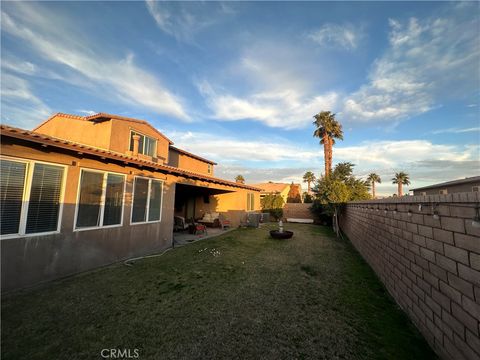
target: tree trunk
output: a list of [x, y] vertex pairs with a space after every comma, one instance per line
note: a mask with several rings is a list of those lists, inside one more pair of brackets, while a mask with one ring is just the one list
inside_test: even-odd
[[333, 140], [330, 136], [329, 138], [329, 173], [333, 172], [332, 171], [332, 167], [333, 149]]
[[328, 135], [325, 134], [323, 137], [324, 149], [324, 153], [325, 171], [325, 177], [328, 177], [329, 175], [329, 169], [328, 158], [329, 160], [328, 154], [329, 142]]
[[403, 193], [402, 184], [400, 181], [398, 184], [398, 195], [399, 197], [403, 196]]
[[376, 198], [375, 189], [375, 183], [373, 180], [372, 185], [372, 196], [374, 200]]
[[310, 194], [310, 181], [307, 181], [307, 190], [308, 188], [307, 193]]

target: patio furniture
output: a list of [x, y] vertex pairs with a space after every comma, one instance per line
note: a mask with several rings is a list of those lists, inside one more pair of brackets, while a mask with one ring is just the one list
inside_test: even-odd
[[174, 216], [174, 231], [184, 231], [188, 229], [188, 223], [186, 222], [184, 217], [178, 216]]
[[222, 230], [224, 230], [226, 228], [230, 228], [231, 226], [231, 221], [225, 218], [224, 216], [220, 215], [218, 219], [219, 220], [219, 224]]
[[198, 220], [198, 223], [200, 223], [210, 227], [220, 227], [219, 217], [219, 213], [217, 212], [208, 212], [210, 213], [205, 213], [202, 219]]
[[192, 234], [196, 235], [200, 232], [201, 232], [206, 235], [208, 235], [207, 230], [207, 228], [205, 224], [201, 224], [197, 222], [196, 222], [192, 217], [190, 225], [188, 227], [189, 233]]

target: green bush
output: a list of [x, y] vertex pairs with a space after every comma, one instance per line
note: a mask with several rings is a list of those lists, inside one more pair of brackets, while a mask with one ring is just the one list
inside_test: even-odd
[[265, 197], [261, 199], [261, 203], [262, 211], [270, 213], [271, 216], [277, 221], [283, 217], [283, 208], [284, 202], [283, 198], [279, 195], [270, 194], [265, 196]]

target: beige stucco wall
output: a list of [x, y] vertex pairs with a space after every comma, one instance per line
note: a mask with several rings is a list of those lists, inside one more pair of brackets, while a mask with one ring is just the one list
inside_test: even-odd
[[[22, 288], [130, 258], [158, 252], [172, 245], [173, 222], [176, 182], [184, 183], [232, 191], [228, 196], [220, 195], [217, 207], [209, 209], [227, 212], [227, 218], [232, 218], [234, 227], [238, 225], [240, 218], [237, 212], [245, 215], [247, 190], [228, 186], [210, 183], [138, 168], [122, 163], [113, 163], [87, 155], [80, 155], [75, 152], [48, 147], [2, 136], [1, 147], [1, 156], [22, 159], [43, 161], [67, 166], [60, 234], [5, 238], [0, 241], [1, 249], [1, 267], [2, 289], [7, 290]], [[126, 187], [123, 220], [123, 225], [112, 228], [101, 228], [90, 230], [74, 231], [74, 217], [76, 205], [80, 172], [82, 168], [114, 172], [126, 175]], [[160, 223], [130, 224], [133, 180], [135, 176], [143, 176], [164, 180], [162, 211]], [[259, 200], [255, 199], [255, 205], [259, 207]], [[235, 211], [234, 215], [229, 216], [229, 211]]]
[[111, 132], [111, 122], [107, 122], [95, 123], [72, 117], [65, 117], [58, 115], [46, 122], [41, 124], [35, 131], [39, 133], [48, 135], [71, 141], [105, 149], [109, 149]]
[[183, 169], [203, 174], [209, 176], [213, 176], [214, 172], [214, 165], [210, 164], [211, 173], [208, 172], [208, 167], [209, 163], [200, 160], [192, 157], [180, 152], [175, 149], [170, 148], [169, 155], [169, 165]]
[[[129, 153], [130, 143], [130, 132], [132, 130], [157, 140], [157, 157], [160, 164], [168, 163], [168, 156], [169, 142], [150, 126], [139, 122], [117, 119], [113, 119], [109, 121], [98, 122], [88, 121], [71, 117], [66, 117], [58, 115], [39, 126], [35, 131], [44, 134], [84, 144], [102, 148], [125, 154]], [[144, 155], [145, 160], [151, 160], [153, 159]]]

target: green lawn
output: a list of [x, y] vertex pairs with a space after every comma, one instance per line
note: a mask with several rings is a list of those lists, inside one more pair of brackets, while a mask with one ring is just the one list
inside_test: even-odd
[[167, 252], [163, 256], [139, 261], [131, 267], [120, 264], [51, 284], [44, 288], [7, 297], [2, 302], [2, 359], [101, 359], [100, 352], [103, 348], [139, 349], [140, 359], [209, 359], [213, 358], [282, 359], [424, 359], [436, 357], [407, 318], [395, 305], [369, 267], [347, 241], [337, 240], [327, 228], [311, 225], [287, 224], [286, 228], [296, 233], [291, 240], [273, 240], [268, 237], [268, 228], [236, 230], [213, 239], [204, 240]]

